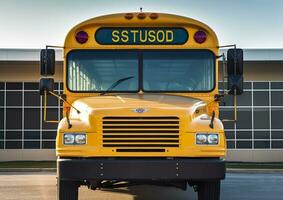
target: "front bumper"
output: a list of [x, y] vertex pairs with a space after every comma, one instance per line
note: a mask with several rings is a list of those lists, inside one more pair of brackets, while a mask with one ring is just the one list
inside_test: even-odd
[[197, 180], [220, 179], [224, 179], [226, 170], [224, 161], [216, 158], [199, 158], [195, 159], [189, 158], [176, 158], [172, 159], [158, 158], [109, 158], [89, 158], [85, 159], [65, 158], [58, 158], [57, 163], [58, 177], [62, 180]]

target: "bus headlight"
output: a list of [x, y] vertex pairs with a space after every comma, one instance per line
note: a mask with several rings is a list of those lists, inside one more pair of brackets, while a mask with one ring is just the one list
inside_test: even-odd
[[212, 134], [208, 135], [208, 143], [211, 144], [218, 144], [218, 134]]
[[204, 134], [197, 134], [196, 137], [196, 144], [206, 144], [207, 142], [207, 136]]
[[86, 144], [86, 134], [69, 133], [65, 133], [64, 135], [64, 139], [63, 141], [65, 145], [82, 145]]
[[196, 144], [201, 145], [217, 145], [219, 141], [219, 137], [218, 134], [212, 133], [197, 133], [196, 136]]
[[64, 134], [64, 144], [70, 145], [68, 144], [74, 144], [75, 140], [75, 136], [72, 134]]
[[75, 143], [78, 144], [86, 144], [86, 135], [84, 134], [77, 134], [79, 135], [75, 135]]

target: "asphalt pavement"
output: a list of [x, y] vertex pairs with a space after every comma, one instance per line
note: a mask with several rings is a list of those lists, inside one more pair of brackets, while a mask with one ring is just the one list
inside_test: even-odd
[[[221, 200], [283, 200], [283, 173], [233, 173], [228, 173], [226, 180], [222, 182], [222, 192]], [[2, 172], [0, 175], [0, 200], [56, 200], [56, 174], [51, 172], [47, 172], [26, 173], [22, 172], [18, 173], [7, 173]], [[137, 186], [133, 187], [107, 190], [99, 190], [93, 191], [89, 190], [85, 187], [81, 187], [79, 192], [80, 194], [80, 200], [172, 200], [196, 200], [197, 198], [195, 192], [190, 188], [186, 191], [174, 188], [151, 186]]]

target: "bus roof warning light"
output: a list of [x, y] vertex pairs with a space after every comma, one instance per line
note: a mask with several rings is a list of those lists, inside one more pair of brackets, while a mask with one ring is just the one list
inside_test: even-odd
[[88, 40], [88, 36], [87, 32], [83, 31], [79, 31], [78, 33], [77, 31], [75, 38], [76, 36], [76, 41], [81, 44], [83, 44], [87, 42]]
[[204, 31], [200, 30], [198, 31], [194, 34], [194, 38], [195, 42], [199, 43], [200, 44], [204, 43], [206, 41], [207, 37], [207, 35]]

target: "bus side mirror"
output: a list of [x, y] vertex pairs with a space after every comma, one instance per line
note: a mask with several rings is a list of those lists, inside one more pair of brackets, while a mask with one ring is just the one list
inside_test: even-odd
[[52, 78], [41, 78], [40, 81], [39, 85], [39, 89], [40, 95], [44, 95], [45, 91], [47, 95], [48, 94], [50, 93], [48, 92], [53, 92], [54, 90], [54, 79]]
[[46, 76], [50, 75], [54, 75], [55, 71], [55, 50], [53, 49], [42, 49], [40, 55], [40, 61], [41, 69], [40, 71], [41, 75]]
[[228, 94], [232, 95], [236, 94], [237, 95], [241, 95], [243, 92], [243, 51], [244, 50], [240, 49], [232, 48], [234, 49], [229, 49], [227, 53], [227, 63], [228, 83]]

